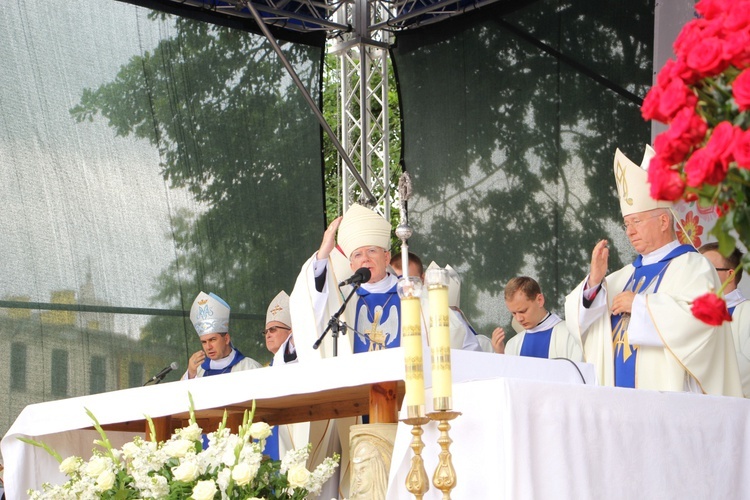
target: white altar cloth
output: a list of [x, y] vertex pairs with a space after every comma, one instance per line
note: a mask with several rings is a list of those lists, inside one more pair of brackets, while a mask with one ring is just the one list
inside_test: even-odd
[[[451, 423], [451, 452], [457, 475], [457, 484], [451, 495], [456, 499], [524, 500], [529, 499], [581, 500], [684, 499], [748, 499], [750, 493], [750, 401], [738, 398], [576, 385], [517, 379], [500, 379], [462, 383], [454, 386], [454, 410], [464, 413]], [[411, 498], [404, 486], [412, 455], [410, 426], [400, 423], [394, 448], [388, 494], [388, 500]], [[423, 458], [430, 481], [435, 470], [439, 450], [437, 425], [432, 422], [425, 426]], [[425, 499], [443, 498], [431, 483]]]
[[[74, 454], [86, 458], [90, 457], [95, 431], [90, 430], [92, 423], [83, 408], [90, 409], [102, 425], [141, 420], [147, 415], [153, 418], [187, 412], [189, 403], [188, 392], [192, 395], [196, 410], [226, 407], [241, 402], [303, 394], [313, 394], [338, 388], [359, 386], [404, 379], [403, 351], [398, 348], [387, 350], [225, 374], [220, 376], [181, 381], [28, 405], [20, 414], [0, 443], [5, 467], [4, 476], [7, 500], [26, 499], [25, 491], [30, 488], [38, 489], [45, 480], [57, 485], [67, 479], [58, 469], [58, 463], [44, 451], [19, 441], [17, 437], [28, 437], [46, 442], [64, 457]], [[516, 377], [581, 384], [581, 376], [589, 383], [594, 383], [593, 365], [571, 363], [565, 360], [547, 360], [452, 350], [454, 383], [503, 377]], [[133, 438], [134, 433], [107, 431], [115, 447]], [[430, 385], [429, 356], [425, 357], [426, 386]]]

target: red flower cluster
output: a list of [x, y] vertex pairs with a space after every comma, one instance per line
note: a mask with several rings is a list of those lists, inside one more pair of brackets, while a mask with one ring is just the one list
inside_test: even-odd
[[716, 326], [720, 325], [725, 321], [732, 321], [732, 318], [728, 311], [727, 306], [725, 301], [714, 293], [707, 293], [693, 300], [691, 311], [693, 316], [707, 324]]
[[682, 198], [691, 201], [700, 197], [709, 198], [716, 194], [716, 189], [705, 191], [706, 186], [717, 186], [725, 180], [731, 167], [750, 169], [750, 50], [750, 0], [702, 0], [694, 6], [700, 17], [685, 25], [674, 44], [677, 59], [668, 61], [658, 75], [656, 85], [648, 92], [641, 109], [644, 118], [670, 124], [669, 129], [657, 137], [654, 144], [656, 154], [649, 167], [649, 179], [652, 198], [672, 201]]

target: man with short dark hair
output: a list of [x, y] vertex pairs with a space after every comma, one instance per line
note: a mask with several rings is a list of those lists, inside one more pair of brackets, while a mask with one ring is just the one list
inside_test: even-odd
[[503, 328], [496, 328], [493, 332], [492, 341], [495, 352], [507, 354], [543, 358], [565, 358], [575, 361], [583, 361], [582, 347], [575, 337], [570, 334], [563, 320], [557, 315], [548, 311], [545, 307], [545, 298], [537, 281], [530, 277], [522, 276], [511, 279], [507, 284], [504, 293], [505, 303], [513, 318], [524, 330], [516, 335], [505, 345], [505, 332]]
[[187, 370], [181, 379], [189, 379], [257, 368], [262, 367], [258, 362], [245, 356], [232, 345], [229, 330], [230, 307], [223, 299], [213, 293], [207, 294], [201, 291], [194, 301], [191, 310], [190, 319], [201, 341], [202, 349], [196, 352], [189, 358]]

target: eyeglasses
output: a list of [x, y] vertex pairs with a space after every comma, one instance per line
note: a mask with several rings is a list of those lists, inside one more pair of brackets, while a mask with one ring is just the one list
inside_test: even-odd
[[362, 260], [366, 256], [371, 259], [385, 252], [386, 250], [380, 247], [374, 246], [358, 249], [350, 255], [350, 262]]
[[287, 327], [276, 326], [272, 326], [260, 332], [263, 337], [264, 337], [269, 333], [274, 334], [279, 330], [291, 330], [291, 328]]
[[629, 221], [625, 222], [622, 227], [627, 231], [632, 227], [636, 229], [640, 226], [640, 224], [647, 220], [659, 217], [664, 214], [658, 214], [660, 215], [655, 215], [641, 219], [636, 219]]

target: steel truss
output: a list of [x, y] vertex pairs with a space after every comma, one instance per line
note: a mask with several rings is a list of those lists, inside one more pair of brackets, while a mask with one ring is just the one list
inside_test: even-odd
[[[392, 197], [391, 169], [395, 166], [390, 158], [389, 141], [389, 49], [393, 32], [425, 25], [495, 2], [533, 3], [534, 0], [365, 0], [157, 0], [156, 4], [170, 2], [225, 16], [253, 19], [271, 43], [339, 153], [342, 191], [341, 195], [344, 212], [353, 202], [369, 205], [390, 220]], [[328, 47], [338, 56], [340, 76], [340, 114], [338, 126], [340, 140], [326, 121], [308, 91], [304, 87], [266, 26], [271, 26], [304, 33], [324, 31], [331, 42]], [[129, 0], [142, 4], [144, 0]]]

